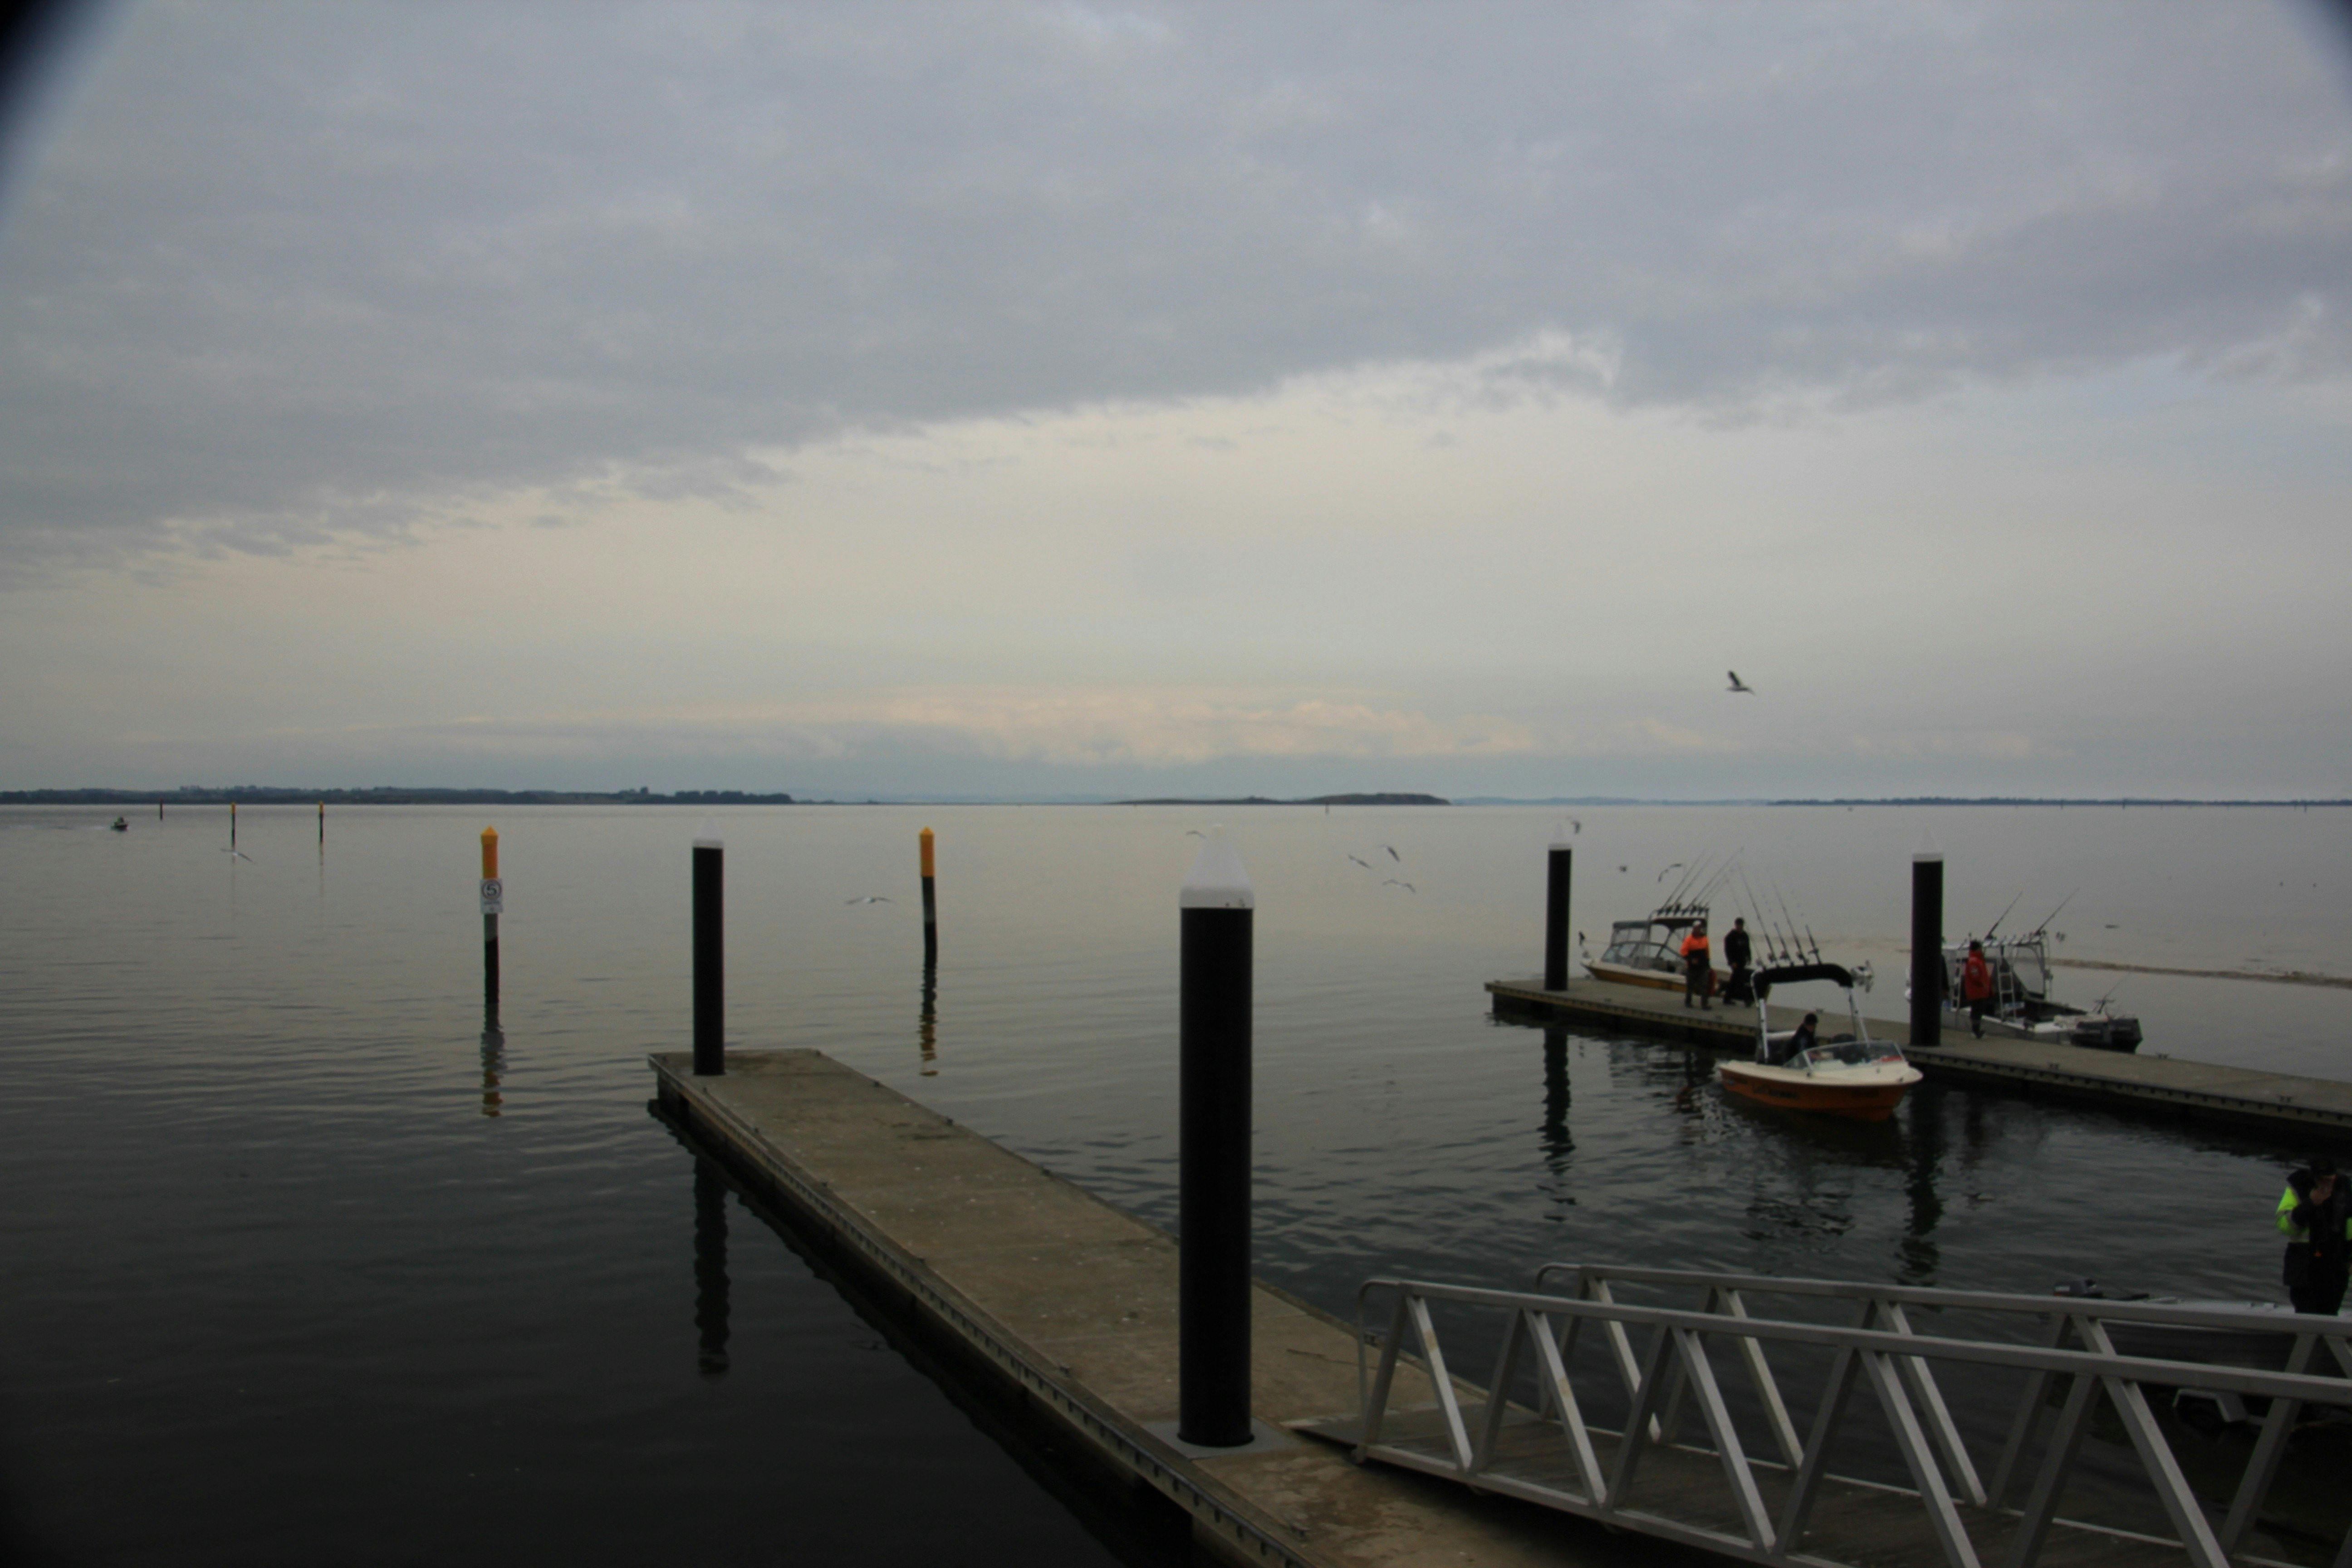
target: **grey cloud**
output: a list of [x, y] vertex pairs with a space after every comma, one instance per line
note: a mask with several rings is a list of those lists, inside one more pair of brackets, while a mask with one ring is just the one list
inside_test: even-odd
[[2352, 363], [2352, 125], [2338, 38], [2311, 13], [2221, 4], [2147, 8], [1360, 8], [143, 5], [121, 16], [8, 195], [0, 260], [0, 561], [141, 550], [164, 519], [196, 521], [217, 546], [286, 545], [340, 529], [387, 531], [518, 484], [725, 499], [772, 478], [742, 455], [842, 431], [1087, 402], [1226, 394], [1364, 362], [1487, 353], [1549, 330], [1606, 351], [1507, 375], [1731, 415], [1789, 393], [1853, 402], [1912, 396], [1962, 378], [2061, 374], [2162, 355], [2223, 375], [2336, 376]]

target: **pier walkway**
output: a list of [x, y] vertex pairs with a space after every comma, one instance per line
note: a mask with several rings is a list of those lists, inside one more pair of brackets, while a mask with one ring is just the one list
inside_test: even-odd
[[[2332, 1142], [2352, 1142], [2352, 1083], [2145, 1055], [2021, 1039], [1979, 1039], [1948, 1027], [1938, 1047], [1913, 1048], [1907, 1022], [1868, 1018], [1870, 1033], [1905, 1047], [1914, 1064], [1933, 1079], [2063, 1095], [2117, 1110], [2230, 1123], [2307, 1139], [2315, 1132]], [[1658, 1037], [1744, 1053], [1755, 1044], [1756, 1010], [1720, 1005], [1706, 1012], [1684, 1007], [1682, 993], [1589, 979], [1573, 980], [1565, 990], [1546, 990], [1538, 979], [1486, 982], [1496, 1013]], [[1774, 1005], [1769, 1008], [1773, 1028], [1793, 1027], [1805, 1009]], [[1838, 1009], [1821, 1006], [1826, 1033], [1839, 1028]]]
[[[1101, 1462], [1191, 1512], [1195, 1538], [1231, 1561], [1350, 1568], [1475, 1563], [1486, 1568], [1630, 1563], [1633, 1554], [1582, 1522], [1389, 1468], [1357, 1466], [1344, 1448], [1289, 1435], [1284, 1425], [1353, 1415], [1358, 1406], [1358, 1336], [1353, 1327], [1262, 1282], [1254, 1287], [1252, 1408], [1262, 1435], [1242, 1450], [1200, 1450], [1176, 1440], [1178, 1247], [1167, 1234], [814, 1050], [730, 1051], [725, 1075], [695, 1077], [690, 1052], [653, 1054], [660, 1100], [676, 1121], [904, 1313], [962, 1348], [969, 1361], [1049, 1411]], [[1427, 1375], [1407, 1363], [1389, 1398], [1400, 1411], [1441, 1408]]]

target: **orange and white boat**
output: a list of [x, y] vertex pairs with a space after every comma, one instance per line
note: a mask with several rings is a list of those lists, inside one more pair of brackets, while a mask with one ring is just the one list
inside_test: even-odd
[[[1751, 1062], [1725, 1061], [1718, 1069], [1724, 1089], [1757, 1102], [1786, 1109], [1871, 1121], [1887, 1120], [1906, 1091], [1924, 1077], [1893, 1043], [1871, 1039], [1854, 997], [1855, 973], [1837, 964], [1815, 963], [1766, 968], [1755, 975], [1759, 1004], [1757, 1058]], [[1797, 1031], [1770, 1031], [1763, 1002], [1774, 985], [1827, 979], [1844, 987], [1853, 1030], [1850, 1034], [1830, 1037], [1800, 1051], [1792, 1051]]]

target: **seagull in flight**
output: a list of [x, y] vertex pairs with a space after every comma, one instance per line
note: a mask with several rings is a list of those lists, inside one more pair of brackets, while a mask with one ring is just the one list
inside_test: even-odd
[[845, 900], [845, 905], [869, 905], [877, 903], [894, 901], [887, 897], [875, 895], [869, 895]]
[[223, 850], [237, 859], [242, 859], [252, 864], [252, 858], [240, 850], [231, 847], [227, 847]]
[[1348, 852], [1347, 858], [1353, 863], [1366, 869], [1373, 868], [1370, 863]]
[[1393, 847], [1384, 846], [1382, 847], [1391, 857], [1392, 860], [1401, 863], [1401, 856]]
[[1747, 694], [1755, 694], [1755, 689], [1743, 682], [1734, 669], [1727, 672], [1729, 681], [1728, 691], [1733, 693]]
[[1410, 893], [1418, 891], [1412, 883], [1390, 878], [1383, 882], [1383, 886], [1391, 885], [1402, 887]]
[[1197, 837], [1202, 837], [1205, 840], [1206, 835], [1202, 831], [1195, 829], [1185, 830], [1185, 836]]
[[1661, 883], [1664, 875], [1671, 871], [1684, 867], [1684, 863], [1677, 862], [1672, 864], [1665, 868], [1660, 872], [1656, 880]]

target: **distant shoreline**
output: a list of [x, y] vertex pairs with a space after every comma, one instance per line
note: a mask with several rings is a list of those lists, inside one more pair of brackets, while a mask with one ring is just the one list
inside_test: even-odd
[[143, 791], [102, 787], [0, 791], [0, 805], [100, 805], [123, 809], [153, 805], [632, 805], [715, 806], [814, 805], [927, 805], [1316, 806], [1479, 805], [1599, 808], [1611, 806], [1772, 807], [1895, 807], [1993, 806], [2143, 808], [2307, 808], [2352, 806], [2352, 799], [2102, 797], [1952, 796], [1682, 800], [1612, 796], [1525, 798], [1482, 796], [1454, 800], [1428, 794], [1386, 792], [1342, 794], [1286, 799], [1256, 795], [1205, 797], [961, 797], [943, 795], [840, 799], [732, 790], [656, 792], [645, 789], [611, 792], [478, 789], [430, 786], [382, 786], [361, 789], [305, 789], [242, 784], [223, 788], [184, 786], [171, 790]]

